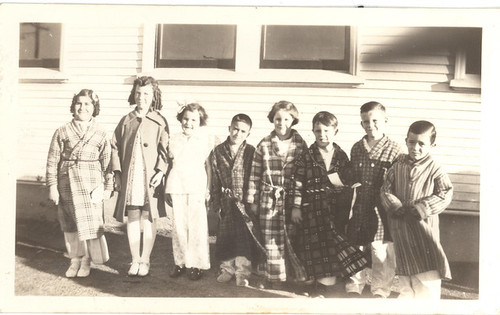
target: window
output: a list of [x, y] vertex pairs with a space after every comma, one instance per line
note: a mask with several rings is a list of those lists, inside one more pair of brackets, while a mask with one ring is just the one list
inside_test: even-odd
[[454, 79], [450, 82], [450, 86], [455, 89], [481, 89], [481, 73], [482, 35], [482, 28], [457, 28], [456, 30], [459, 35], [457, 42], [455, 61], [455, 68]]
[[261, 60], [260, 68], [287, 69], [313, 69], [332, 70], [348, 72], [350, 65], [350, 28], [345, 26], [326, 26], [272, 25], [264, 25], [262, 29]]
[[36, 67], [52, 69], [59, 69], [60, 64], [61, 32], [61, 24], [57, 23], [20, 23], [20, 35], [19, 58], [19, 67]]
[[235, 68], [236, 25], [198, 25], [176, 24], [164, 24], [158, 25], [157, 34], [155, 68], [210, 68], [231, 69]]

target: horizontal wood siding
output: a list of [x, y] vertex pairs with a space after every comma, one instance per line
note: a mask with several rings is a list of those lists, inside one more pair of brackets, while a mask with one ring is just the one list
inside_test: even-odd
[[[454, 54], [439, 46], [428, 48], [421, 37], [428, 34], [424, 29], [412, 28], [358, 27], [359, 53], [359, 76], [365, 79], [364, 84], [356, 88], [274, 87], [242, 86], [210, 86], [170, 85], [165, 82], [160, 82], [165, 115], [173, 132], [180, 132], [180, 124], [175, 118], [179, 102], [197, 101], [205, 107], [210, 117], [208, 131], [223, 140], [227, 137], [227, 127], [232, 116], [241, 112], [249, 114], [255, 123], [248, 141], [254, 145], [272, 130], [272, 124], [265, 118], [273, 103], [280, 100], [288, 100], [296, 104], [300, 113], [300, 122], [296, 127], [309, 144], [315, 140], [311, 130], [311, 120], [315, 113], [321, 110], [327, 110], [335, 114], [339, 121], [339, 131], [336, 142], [348, 153], [352, 145], [362, 137], [364, 132], [360, 126], [359, 107], [367, 101], [375, 100], [384, 104], [387, 108], [389, 119], [387, 134], [403, 146], [408, 126], [414, 121], [422, 119], [431, 120], [436, 126], [438, 134], [434, 155], [450, 174], [455, 187], [455, 196], [450, 209], [465, 211], [479, 211], [480, 182], [479, 177], [481, 109], [481, 94], [457, 92], [449, 89], [449, 80], [453, 78], [454, 66]], [[97, 118], [110, 134], [121, 117], [132, 109], [127, 102], [133, 78], [142, 68], [143, 27], [129, 22], [111, 27], [79, 25], [68, 25], [65, 57], [66, 73], [70, 76], [67, 83], [49, 84], [27, 83], [20, 84], [19, 101], [23, 119], [21, 127], [19, 153], [19, 179], [44, 179], [46, 156], [51, 137], [56, 128], [71, 119], [69, 108], [72, 96], [82, 88], [94, 88], [101, 100], [101, 114]]]

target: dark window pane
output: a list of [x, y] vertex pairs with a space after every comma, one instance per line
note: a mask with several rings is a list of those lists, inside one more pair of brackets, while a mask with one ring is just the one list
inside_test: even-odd
[[59, 67], [61, 34], [61, 24], [57, 23], [20, 23], [20, 36], [19, 59], [19, 67], [36, 67], [53, 68], [55, 69]]
[[481, 74], [481, 64], [482, 28], [469, 28], [464, 30], [463, 34], [465, 39], [466, 39], [464, 44], [466, 53], [466, 74]]
[[345, 26], [300, 26], [268, 25], [263, 27], [261, 61], [261, 68], [298, 69], [312, 69], [349, 70], [349, 64], [350, 28]]
[[235, 59], [236, 25], [195, 25], [173, 24], [167, 24], [158, 26], [157, 54], [156, 67], [193, 68], [215, 68], [234, 69]]

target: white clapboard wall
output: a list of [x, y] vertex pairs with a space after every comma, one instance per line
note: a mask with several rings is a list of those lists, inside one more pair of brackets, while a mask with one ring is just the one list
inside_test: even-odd
[[[266, 117], [273, 103], [280, 100], [287, 100], [295, 103], [300, 113], [300, 123], [295, 127], [310, 144], [314, 141], [311, 131], [311, 121], [314, 114], [323, 109], [335, 114], [339, 121], [338, 144], [347, 152], [364, 134], [360, 126], [359, 107], [365, 102], [374, 100], [386, 105], [389, 119], [387, 134], [403, 146], [408, 126], [415, 120], [425, 119], [433, 122], [437, 128], [437, 145], [434, 154], [450, 174], [455, 187], [454, 200], [449, 210], [472, 214], [479, 212], [480, 127], [481, 97], [480, 93], [465, 93], [449, 89], [449, 82], [454, 76], [454, 56], [446, 49], [422, 49], [414, 46], [414, 42], [422, 42], [422, 34], [416, 28], [402, 27], [360, 27], [358, 29], [358, 42], [357, 75], [366, 81], [358, 87], [347, 88], [298, 86], [268, 86], [220, 85], [216, 86], [198, 85], [172, 85], [160, 81], [163, 94], [164, 112], [172, 132], [180, 132], [180, 124], [175, 118], [178, 102], [197, 101], [205, 107], [210, 117], [207, 129], [222, 140], [226, 138], [228, 125], [233, 115], [242, 112], [251, 116], [255, 124], [248, 142], [255, 144], [273, 129]], [[72, 119], [69, 110], [72, 95], [84, 87], [94, 89], [101, 98], [101, 113], [97, 119], [111, 133], [121, 117], [132, 109], [127, 102], [133, 77], [142, 71], [142, 61], [144, 28], [142, 24], [126, 21], [108, 26], [94, 26], [72, 23], [65, 24], [64, 59], [65, 73], [68, 77], [66, 82], [36, 82], [24, 81], [19, 84], [20, 129], [18, 144], [18, 179], [44, 181], [46, 156], [52, 135], [56, 128]]]

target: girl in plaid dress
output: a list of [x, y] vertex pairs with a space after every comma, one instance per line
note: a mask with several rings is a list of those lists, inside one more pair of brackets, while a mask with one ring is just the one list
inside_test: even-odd
[[218, 139], [207, 134], [202, 126], [206, 126], [208, 116], [204, 108], [195, 102], [182, 107], [177, 115], [177, 119], [181, 124], [183, 132], [172, 136], [169, 145], [169, 158], [172, 162], [172, 167], [167, 179], [166, 187], [167, 201], [172, 204], [173, 218], [172, 245], [175, 265], [169, 276], [175, 278], [188, 271], [188, 279], [197, 280], [201, 278], [203, 270], [210, 270], [208, 228], [206, 204], [209, 194], [210, 165], [207, 161], [210, 153], [218, 143]]
[[90, 272], [90, 259], [86, 241], [99, 238], [104, 234], [103, 209], [103, 199], [109, 199], [113, 188], [112, 175], [106, 173], [110, 159], [111, 148], [105, 130], [99, 126], [93, 117], [98, 116], [100, 109], [99, 98], [92, 90], [84, 89], [73, 97], [70, 109], [74, 119], [56, 130], [51, 141], [47, 162], [47, 186], [49, 186], [49, 199], [58, 206], [58, 218], [64, 235], [65, 243], [71, 262], [70, 266], [66, 273], [66, 277], [87, 277]]
[[[145, 276], [149, 274], [150, 264], [150, 255], [154, 245], [156, 234], [156, 219], [166, 216], [164, 197], [163, 193], [158, 193], [158, 189], [163, 191], [162, 181], [167, 170], [168, 125], [166, 119], [158, 112], [162, 108], [161, 99], [161, 91], [156, 80], [151, 77], [143, 76], [135, 80], [128, 100], [131, 105], [136, 104], [135, 109], [121, 119], [113, 134], [111, 167], [115, 176], [115, 188], [119, 193], [115, 209], [114, 216], [119, 222], [124, 222], [127, 216], [127, 234], [132, 260], [128, 275], [133, 276]], [[142, 240], [142, 254], [141, 250], [141, 228], [143, 233]]]
[[274, 104], [267, 117], [274, 125], [274, 129], [271, 134], [263, 138], [256, 148], [250, 178], [247, 201], [252, 211], [259, 217], [264, 246], [266, 250], [266, 261], [264, 265], [264, 272], [266, 280], [275, 288], [281, 288], [283, 282], [290, 278], [300, 281], [305, 280], [305, 272], [291, 245], [288, 227], [290, 223], [290, 212], [292, 205], [291, 193], [293, 186], [292, 180], [295, 161], [307, 147], [306, 143], [296, 130], [291, 128], [298, 123], [298, 111], [293, 103], [286, 101], [281, 101]]
[[315, 289], [314, 285], [317, 281], [318, 294], [321, 294], [321, 287], [335, 285], [337, 277], [350, 276], [365, 268], [367, 261], [363, 253], [349, 243], [341, 229], [337, 230], [335, 221], [341, 225], [343, 220], [334, 220], [338, 217], [343, 217], [345, 213], [349, 211], [352, 195], [350, 190], [344, 186], [342, 182], [347, 182], [344, 176], [349, 167], [349, 160], [346, 154], [333, 140], [338, 130], [336, 117], [328, 112], [318, 112], [313, 119], [313, 130], [316, 140], [302, 155], [296, 162], [294, 188], [294, 207], [292, 211], [292, 221], [297, 224], [297, 234], [294, 241], [294, 247], [298, 256], [304, 264], [307, 277], [305, 284], [309, 287], [307, 291]]

